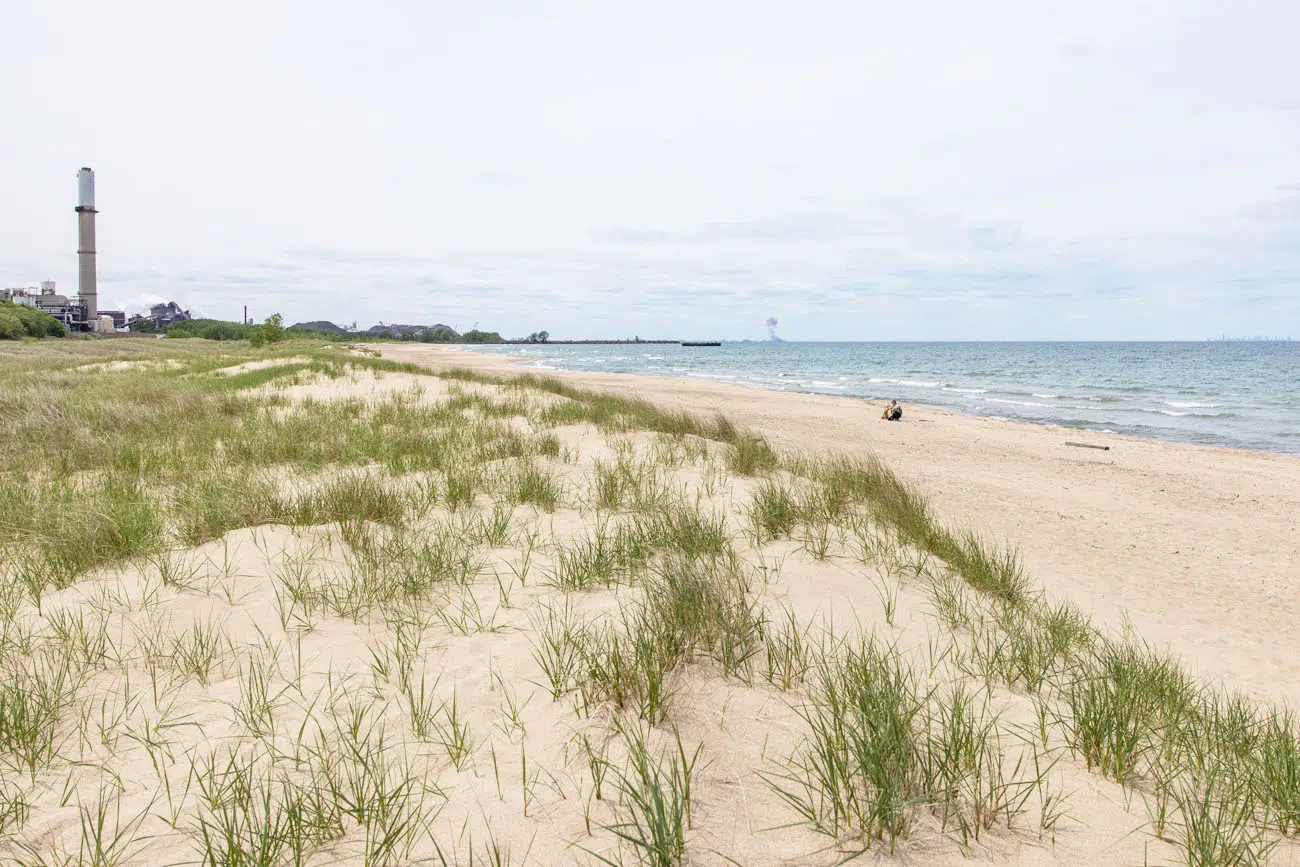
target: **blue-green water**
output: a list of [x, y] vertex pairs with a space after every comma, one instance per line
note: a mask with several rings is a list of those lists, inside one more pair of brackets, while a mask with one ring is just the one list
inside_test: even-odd
[[690, 348], [673, 345], [498, 346], [491, 351], [526, 356], [525, 366], [543, 369], [592, 370], [713, 379], [759, 388], [875, 399], [893, 399], [972, 414], [1178, 441], [1300, 454], [1300, 343], [1273, 342], [1122, 343], [728, 343], [716, 348]]

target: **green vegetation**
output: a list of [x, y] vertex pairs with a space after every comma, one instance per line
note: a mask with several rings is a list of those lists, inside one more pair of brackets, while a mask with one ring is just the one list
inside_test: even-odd
[[24, 338], [63, 337], [66, 333], [64, 326], [55, 318], [34, 308], [7, 301], [0, 301], [0, 340], [18, 340]]
[[896, 648], [868, 642], [820, 663], [812, 698], [803, 714], [811, 732], [811, 742], [790, 773], [772, 778], [774, 789], [812, 826], [840, 840], [853, 835], [866, 849], [879, 840], [887, 844], [891, 853], [915, 824], [915, 812], [925, 809], [935, 812], [944, 827], [956, 826], [963, 841], [973, 840], [999, 820], [1009, 824], [1021, 811], [1037, 780], [1006, 785], [995, 723], [970, 695], [960, 689], [945, 695], [921, 690], [918, 679]]
[[484, 331], [477, 329], [472, 329], [462, 334], [459, 342], [470, 344], [492, 344], [505, 342], [499, 333], [495, 332]]
[[[1110, 802], [1146, 812], [1149, 841], [1186, 864], [1256, 864], [1300, 835], [1300, 735], [1294, 714], [1198, 682], [1168, 654], [1098, 629], [1080, 612], [1037, 591], [1015, 555], [939, 520], [922, 495], [877, 460], [781, 455], [760, 436], [731, 424], [531, 375], [498, 378], [458, 369], [439, 374], [317, 341], [269, 340], [263, 348], [222, 340], [58, 342], [0, 347], [0, 860], [70, 864], [84, 851], [132, 852], [143, 823], [203, 863], [300, 864], [323, 858], [394, 864], [467, 852], [509, 863], [490, 822], [508, 816], [546, 834], [559, 825], [588, 831], [547, 854], [581, 848], [602, 863], [676, 865], [707, 856], [691, 827], [736, 799], [731, 774], [760, 783], [747, 791], [842, 857], [945, 839], [968, 855], [990, 833], [1052, 833], [1070, 805], [1053, 769], [1085, 773]], [[781, 576], [786, 561], [861, 590], [855, 601], [882, 609], [855, 623], [836, 613], [820, 628], [795, 616], [803, 577]], [[119, 770], [154, 767], [157, 788], [118, 821], [122, 793], [85, 791], [84, 769]], [[729, 729], [729, 714], [750, 718], [761, 705], [787, 739], [746, 770], [734, 766], [751, 746]], [[483, 781], [474, 814], [448, 793]], [[727, 761], [701, 775], [720, 742]], [[572, 734], [573, 754], [547, 739]]]
[[[285, 327], [281, 314], [271, 314], [263, 325], [246, 325], [238, 322], [205, 318], [188, 319], [169, 323], [164, 330], [167, 337], [173, 339], [196, 338], [217, 341], [250, 340], [256, 348], [274, 344], [289, 338], [321, 340], [333, 342], [383, 342], [394, 341], [432, 343], [496, 344], [505, 342], [499, 333], [474, 329], [462, 335], [443, 325], [414, 330], [407, 326], [350, 333], [337, 329], [313, 328], [302, 325]], [[132, 323], [132, 331], [151, 333], [155, 331], [150, 320], [142, 319]], [[4, 327], [0, 324], [0, 336]]]
[[[628, 751], [630, 770], [617, 770], [617, 782], [623, 805], [619, 821], [605, 827], [631, 848], [638, 863], [655, 867], [675, 867], [683, 863], [686, 846], [686, 830], [690, 827], [691, 805], [691, 783], [701, 752], [699, 748], [688, 758], [678, 732], [676, 736], [676, 751], [658, 759], [653, 758], [646, 744], [646, 733], [639, 728], [624, 728], [621, 732]], [[621, 863], [597, 854], [600, 863], [619, 867]]]
[[264, 339], [267, 344], [273, 345], [282, 341], [286, 338], [283, 323], [283, 317], [277, 312], [267, 317], [262, 327], [262, 332]]
[[197, 318], [172, 322], [166, 327], [165, 332], [168, 338], [177, 338], [194, 337], [209, 340], [220, 341], [243, 340], [249, 339], [256, 327], [235, 322], [203, 318]]
[[259, 348], [268, 345], [274, 345], [283, 341], [286, 335], [282, 317], [278, 312], [267, 317], [263, 325], [251, 328], [248, 338], [252, 347]]
[[201, 318], [181, 320], [167, 324], [165, 331], [166, 337], [173, 339], [194, 338], [217, 341], [249, 340], [254, 348], [258, 348], [283, 341], [286, 337], [286, 332], [281, 315], [277, 313], [269, 316], [264, 324], [256, 326], [227, 321]]

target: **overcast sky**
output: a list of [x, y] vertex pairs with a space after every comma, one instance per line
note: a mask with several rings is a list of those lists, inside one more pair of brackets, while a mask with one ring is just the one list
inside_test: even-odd
[[97, 172], [100, 307], [166, 298], [218, 318], [282, 312], [288, 320], [474, 324], [511, 336], [545, 328], [555, 336], [761, 337], [765, 318], [777, 316], [786, 339], [1202, 338], [1211, 334], [1300, 333], [1300, 1], [1094, 0], [1090, 2], [610, 2], [375, 0], [369, 2], [0, 0], [0, 286], [32, 285], [45, 278], [76, 291], [75, 170], [85, 164]]

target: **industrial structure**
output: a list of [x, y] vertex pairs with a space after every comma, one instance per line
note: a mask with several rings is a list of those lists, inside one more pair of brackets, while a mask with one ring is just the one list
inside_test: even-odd
[[[86, 308], [76, 296], [70, 297], [57, 293], [55, 281], [45, 280], [37, 287], [20, 287], [0, 289], [0, 300], [34, 308], [55, 318], [69, 331], [88, 331]], [[128, 322], [124, 311], [99, 310], [96, 331], [111, 331], [123, 330]]]
[[86, 330], [98, 331], [97, 281], [95, 223], [96, 216], [94, 188], [94, 171], [88, 167], [82, 167], [78, 173], [78, 203], [75, 210], [78, 215], [78, 288]]
[[129, 324], [141, 329], [144, 323], [148, 322], [148, 327], [143, 329], [165, 330], [168, 325], [174, 322], [183, 321], [192, 318], [190, 311], [183, 309], [173, 301], [151, 305], [149, 315], [133, 316]]
[[0, 299], [36, 309], [53, 317], [70, 330], [81, 330], [84, 326], [85, 319], [83, 310], [78, 300], [57, 293], [54, 281], [46, 280], [41, 283], [39, 288], [11, 288], [0, 291]]
[[96, 220], [94, 173], [90, 167], [83, 167], [77, 172], [78, 196], [75, 210], [78, 221], [78, 294], [74, 296], [59, 295], [53, 280], [42, 281], [39, 287], [0, 288], [0, 301], [7, 301], [34, 308], [55, 318], [68, 330], [109, 334], [129, 330], [163, 330], [170, 323], [191, 318], [191, 313], [172, 301], [153, 305], [148, 316], [134, 316], [129, 319], [124, 311], [98, 309], [97, 289]]
[[11, 288], [0, 291], [0, 299], [34, 308], [55, 318], [69, 331], [114, 331], [117, 319], [111, 313], [102, 320], [98, 311], [95, 236], [94, 174], [90, 168], [84, 166], [78, 173], [78, 202], [75, 210], [78, 216], [78, 262], [79, 278], [78, 295], [70, 297], [57, 293], [54, 280], [42, 281], [39, 288]]
[[54, 317], [69, 331], [112, 332], [125, 325], [125, 313], [116, 311], [98, 311], [97, 288], [94, 173], [89, 167], [82, 167], [77, 174], [78, 196], [76, 210], [78, 217], [78, 295], [70, 297], [57, 293], [53, 280], [42, 281], [39, 288], [11, 288], [0, 291], [0, 299], [35, 308]]

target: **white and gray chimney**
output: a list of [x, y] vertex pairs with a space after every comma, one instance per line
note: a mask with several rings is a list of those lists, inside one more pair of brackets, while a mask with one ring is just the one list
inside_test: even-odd
[[83, 166], [78, 173], [78, 204], [75, 210], [78, 215], [78, 238], [79, 293], [81, 302], [86, 307], [86, 321], [91, 331], [95, 330], [98, 322], [95, 225], [94, 174], [92, 169]]

